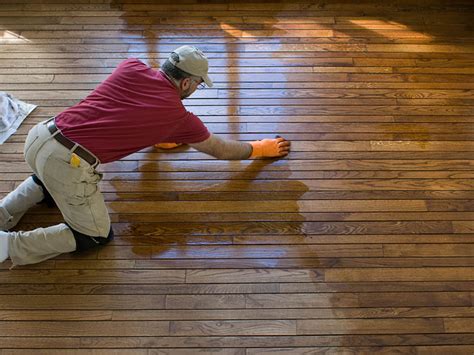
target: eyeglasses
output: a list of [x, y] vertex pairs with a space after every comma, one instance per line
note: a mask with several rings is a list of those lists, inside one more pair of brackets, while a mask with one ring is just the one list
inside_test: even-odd
[[192, 79], [194, 82], [198, 84], [197, 87], [197, 89], [202, 90], [200, 89], [204, 89], [206, 86], [204, 82], [202, 80], [198, 81], [194, 79]]

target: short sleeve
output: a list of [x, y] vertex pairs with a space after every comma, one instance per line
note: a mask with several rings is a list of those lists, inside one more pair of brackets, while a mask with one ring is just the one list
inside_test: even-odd
[[169, 136], [167, 140], [170, 142], [187, 144], [196, 143], [202, 142], [210, 137], [210, 133], [207, 128], [201, 120], [197, 116], [190, 112], [186, 111], [186, 117], [182, 119], [180, 123], [176, 128], [171, 136]]

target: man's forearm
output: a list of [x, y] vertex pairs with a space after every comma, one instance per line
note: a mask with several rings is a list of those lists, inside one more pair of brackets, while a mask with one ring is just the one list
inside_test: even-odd
[[215, 157], [219, 159], [226, 160], [239, 160], [248, 159], [252, 152], [252, 147], [249, 143], [232, 140], [223, 139], [211, 133], [211, 136], [206, 140], [202, 142], [190, 144], [189, 145], [195, 149]]

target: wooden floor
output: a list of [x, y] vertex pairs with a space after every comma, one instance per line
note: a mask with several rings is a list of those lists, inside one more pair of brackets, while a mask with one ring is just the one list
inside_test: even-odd
[[[10, 270], [8, 261], [0, 269], [0, 354], [249, 354], [472, 354], [474, 350], [474, 152], [474, 7], [471, 1], [407, 1], [315, 1], [253, 2], [189, 1], [2, 0], [0, 6], [0, 89], [40, 106], [0, 149], [0, 197], [5, 195], [31, 173], [21, 154], [26, 133], [36, 123], [83, 99], [124, 58], [137, 57], [157, 67], [176, 46], [196, 44], [209, 56], [215, 87], [197, 92], [185, 104], [215, 132], [238, 140], [254, 140], [279, 134], [293, 141], [293, 152], [284, 160], [218, 161], [188, 148], [164, 154], [150, 148], [100, 168], [106, 173], [102, 184], [117, 236], [115, 242], [102, 249], [78, 255], [67, 255], [32, 266]], [[19, 229], [47, 226], [62, 220], [57, 210], [39, 206], [24, 218]]]

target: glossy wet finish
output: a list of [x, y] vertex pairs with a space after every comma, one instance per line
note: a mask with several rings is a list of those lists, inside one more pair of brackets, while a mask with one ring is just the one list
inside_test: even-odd
[[[170, 51], [183, 44], [195, 44], [209, 56], [214, 88], [197, 91], [185, 104], [216, 133], [235, 139], [252, 140], [281, 135], [292, 140], [293, 151], [285, 160], [222, 162], [183, 147], [167, 152], [148, 149], [103, 167], [104, 179], [102, 186], [116, 233], [116, 240], [103, 249], [53, 259], [40, 264], [8, 271], [8, 262], [0, 270], [0, 348], [25, 353], [86, 353], [93, 348], [97, 353], [230, 354], [376, 353], [429, 354], [471, 354], [473, 350], [474, 240], [473, 207], [474, 35], [472, 29], [473, 8], [468, 0], [447, 6], [435, 1], [348, 2], [344, 1], [206, 2], [99, 1], [2, 1], [0, 8], [0, 89], [40, 106], [13, 137], [0, 147], [0, 197], [4, 195], [30, 174], [21, 153], [28, 128], [83, 98], [124, 59], [133, 55], [157, 67]], [[39, 207], [27, 214], [19, 227], [25, 229], [57, 223], [61, 219], [57, 211]]]

